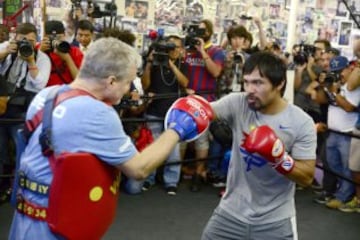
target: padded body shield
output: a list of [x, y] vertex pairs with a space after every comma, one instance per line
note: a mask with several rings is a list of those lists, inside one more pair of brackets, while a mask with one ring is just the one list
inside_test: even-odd
[[50, 228], [53, 232], [61, 235], [68, 239], [84, 240], [97, 239], [101, 239], [112, 222], [115, 216], [119, 193], [120, 175], [118, 170], [114, 167], [108, 165], [91, 154], [87, 153], [63, 153], [58, 156], [54, 162], [53, 178], [50, 190], [47, 221]]

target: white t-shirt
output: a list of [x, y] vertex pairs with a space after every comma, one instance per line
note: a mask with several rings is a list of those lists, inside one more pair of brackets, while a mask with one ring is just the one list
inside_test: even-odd
[[[328, 112], [328, 127], [331, 129], [343, 132], [348, 132], [353, 130], [355, 126], [358, 117], [358, 113], [356, 112], [346, 112], [345, 110], [338, 106], [329, 105]], [[360, 87], [350, 92], [347, 88], [347, 84], [346, 84], [342, 86], [341, 85], [340, 93], [344, 98], [354, 106], [358, 106], [360, 101]]]

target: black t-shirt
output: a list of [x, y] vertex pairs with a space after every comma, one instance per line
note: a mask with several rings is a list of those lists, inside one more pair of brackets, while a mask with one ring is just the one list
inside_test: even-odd
[[[146, 113], [148, 114], [160, 117], [165, 117], [166, 112], [172, 104], [180, 95], [180, 87], [178, 81], [175, 76], [173, 72], [169, 67], [163, 66], [152, 66], [150, 73], [150, 80], [151, 82], [149, 87], [148, 92], [152, 92], [156, 94], [168, 94], [173, 96], [159, 99], [155, 99], [148, 105]], [[186, 69], [183, 62], [177, 60], [175, 63], [179, 70], [186, 76]]]

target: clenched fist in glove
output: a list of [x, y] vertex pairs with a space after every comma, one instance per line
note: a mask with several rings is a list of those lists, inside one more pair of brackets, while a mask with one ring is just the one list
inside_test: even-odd
[[277, 136], [273, 130], [269, 126], [263, 125], [252, 130], [249, 134], [245, 134], [245, 139], [242, 145], [248, 153], [256, 153], [260, 155], [268, 161], [273, 165], [274, 169], [283, 174], [287, 174], [291, 172], [295, 165], [294, 160], [290, 157], [286, 151], [283, 143]]
[[192, 141], [198, 138], [201, 134], [205, 132], [209, 126], [210, 122], [213, 118], [213, 112], [211, 107], [208, 101], [201, 97], [196, 95], [191, 95], [186, 97], [180, 98], [172, 104], [167, 113], [165, 119], [165, 129], [173, 129], [179, 134], [181, 141]]

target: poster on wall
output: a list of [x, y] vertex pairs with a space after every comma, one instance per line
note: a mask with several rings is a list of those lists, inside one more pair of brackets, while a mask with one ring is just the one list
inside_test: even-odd
[[203, 20], [204, 12], [204, 6], [201, 2], [194, 0], [186, 0], [185, 19], [185, 20], [187, 23], [194, 22], [199, 22], [202, 18]]
[[341, 17], [346, 17], [348, 12], [346, 7], [342, 0], [339, 0], [337, 1], [336, 16]]
[[352, 22], [350, 21], [342, 21], [341, 23], [340, 21], [339, 36], [338, 45], [341, 46], [348, 46], [350, 45], [350, 41], [352, 26]]
[[269, 7], [269, 17], [273, 19], [276, 19], [280, 17], [280, 4], [270, 4]]
[[147, 19], [148, 18], [149, 2], [147, 1], [142, 1], [126, 0], [125, 3], [125, 16], [128, 18]]
[[3, 3], [3, 23], [10, 27], [12, 26], [16, 26], [16, 23], [22, 22], [21, 15], [17, 16], [17, 17], [15, 20], [13, 17], [19, 10], [22, 6], [22, 1], [20, 0], [5, 0]]
[[167, 1], [165, 0], [160, 0], [156, 2], [155, 13], [155, 25], [159, 28], [160, 28], [164, 29], [165, 33], [165, 35], [173, 34], [177, 34], [181, 33], [183, 24], [184, 17], [184, 1], [180, 0]]

